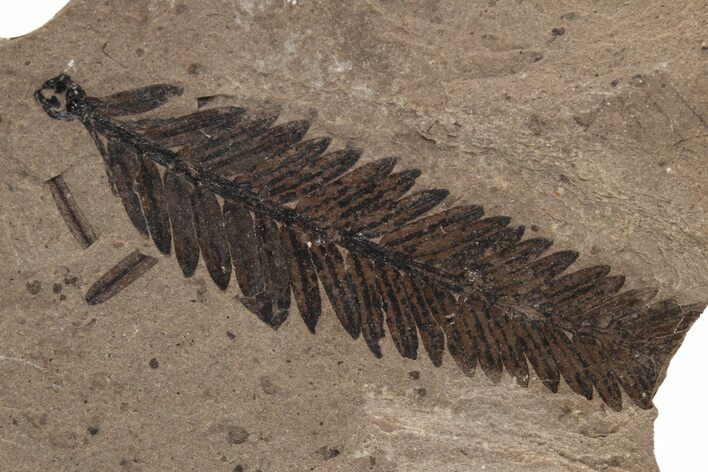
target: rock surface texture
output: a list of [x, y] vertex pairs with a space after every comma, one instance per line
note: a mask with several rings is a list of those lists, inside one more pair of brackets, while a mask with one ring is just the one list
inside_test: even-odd
[[[193, 277], [185, 280], [175, 259], [163, 256], [135, 230], [111, 191], [96, 147], [81, 125], [50, 121], [31, 96], [43, 81], [65, 71], [93, 94], [104, 95], [152, 83], [177, 83], [186, 91], [155, 114], [196, 111], [198, 99], [254, 107], [280, 106], [282, 121], [306, 117], [314, 122], [308, 135], [334, 137], [333, 148], [351, 144], [364, 150], [362, 161], [396, 155], [401, 168], [421, 168], [420, 186], [449, 188], [448, 205], [483, 204], [488, 214], [510, 215], [532, 235], [554, 239], [554, 249], [579, 249], [578, 267], [605, 263], [627, 277], [627, 287], [658, 287], [660, 298], [675, 298], [682, 304], [704, 301], [708, 290], [707, 247], [708, 46], [702, 35], [708, 23], [705, 2], [661, 3], [553, 1], [383, 1], [241, 0], [101, 2], [75, 0], [44, 28], [27, 36], [0, 42], [0, 267], [4, 268], [0, 286], [0, 466], [3, 470], [444, 471], [656, 471], [652, 440], [655, 410], [642, 410], [627, 400], [621, 413], [572, 393], [565, 383], [552, 395], [533, 373], [528, 390], [518, 386], [507, 373], [496, 386], [482, 374], [464, 378], [446, 353], [440, 369], [426, 359], [402, 360], [388, 338], [382, 342], [383, 359], [375, 360], [363, 342], [348, 338], [327, 303], [315, 337], [295, 315], [274, 332], [239, 304], [236, 289], [217, 290], [202, 263]], [[137, 248], [159, 262], [108, 302], [90, 307], [83, 299], [90, 285], [112, 266]], [[98, 239], [84, 250], [64, 223], [47, 182], [59, 174]]]

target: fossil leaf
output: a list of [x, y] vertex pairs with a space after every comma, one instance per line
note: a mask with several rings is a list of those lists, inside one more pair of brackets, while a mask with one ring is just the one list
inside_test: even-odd
[[270, 128], [259, 134], [246, 138], [221, 156], [212, 158], [203, 163], [203, 167], [209, 171], [228, 176], [243, 172], [250, 172], [256, 164], [263, 160], [279, 155], [301, 140], [309, 128], [309, 122], [303, 120], [291, 122]]
[[96, 241], [97, 237], [93, 228], [74, 198], [66, 183], [61, 175], [57, 175], [47, 182], [58, 209], [74, 238], [83, 248], [87, 248]]
[[135, 158], [137, 162], [137, 172], [135, 177], [134, 188], [139, 196], [144, 215], [149, 229], [150, 235], [156, 246], [162, 253], [169, 254], [171, 247], [171, 235], [169, 217], [162, 179], [156, 164], [146, 156], [138, 154]]
[[310, 243], [310, 252], [319, 278], [339, 320], [346, 331], [352, 338], [356, 339], [360, 332], [359, 300], [352, 276], [345, 265], [344, 260], [336, 245], [332, 243], [322, 243], [316, 240]]
[[[579, 254], [574, 251], [549, 252], [552, 242], [544, 238], [523, 239], [524, 229], [505, 216], [485, 216], [481, 205], [462, 205], [436, 211], [449, 193], [444, 189], [414, 190], [419, 169], [395, 171], [396, 158], [376, 159], [354, 168], [362, 151], [350, 148], [327, 152], [331, 138], [305, 139], [310, 123], [304, 120], [274, 125], [277, 117], [272, 111], [249, 111], [236, 107], [210, 108], [180, 117], [122, 121], [114, 117], [138, 114], [158, 106], [182, 90], [160, 84], [99, 99], [89, 97], [66, 75], [48, 81], [43, 88], [66, 94], [68, 114], [88, 109], [84, 123], [106, 162], [110, 183], [137, 230], [150, 236], [160, 251], [169, 255], [172, 240], [184, 276], [193, 275], [201, 252], [213, 281], [226, 290], [233, 270], [243, 305], [275, 330], [288, 320], [292, 296], [307, 328], [313, 333], [323, 312], [321, 286], [342, 327], [354, 340], [360, 336], [375, 356], [382, 356], [380, 343], [388, 337], [402, 357], [416, 359], [421, 345], [434, 365], [442, 365], [445, 349], [464, 374], [471, 377], [479, 367], [495, 383], [507, 372], [522, 386], [528, 387], [531, 369], [552, 393], [564, 382], [576, 393], [588, 399], [598, 397], [614, 410], [623, 407], [623, 393], [641, 408], [648, 408], [666, 363], [702, 310], [703, 304], [681, 305], [672, 300], [653, 301], [655, 289], [621, 290], [625, 280], [604, 265], [571, 270]], [[135, 254], [88, 290], [87, 301], [95, 304], [114, 294], [152, 262]], [[51, 118], [66, 119], [66, 114], [55, 112], [46, 98], [37, 97]], [[162, 178], [157, 164], [165, 168]]]
[[192, 277], [197, 267], [199, 259], [199, 243], [194, 225], [195, 217], [193, 209], [192, 196], [194, 189], [193, 185], [184, 177], [168, 169], [163, 176], [165, 195], [172, 231], [176, 258], [185, 277]]
[[85, 297], [86, 302], [90, 305], [95, 305], [106, 301], [135, 281], [157, 263], [157, 259], [135, 250], [116, 264], [90, 287]]
[[218, 134], [221, 130], [235, 127], [242, 118], [246, 110], [238, 107], [222, 107], [194, 112], [188, 115], [173, 118], [155, 119], [144, 119], [126, 123], [134, 130], [155, 141], [159, 144], [166, 147], [177, 147], [186, 145]]
[[307, 246], [298, 233], [283, 226], [279, 229], [285, 258], [288, 262], [289, 279], [291, 284], [293, 294], [299, 311], [308, 329], [314, 334], [317, 323], [321, 315], [321, 301], [316, 270], [314, 266]]
[[[244, 116], [237, 122], [233, 124], [226, 123], [222, 126], [214, 126], [211, 134], [203, 134], [193, 141], [187, 144], [182, 150], [182, 156], [186, 160], [201, 164], [207, 168], [227, 158], [231, 153], [236, 151], [246, 144], [267, 131], [277, 118], [275, 114], [256, 114]], [[161, 134], [155, 135], [159, 139]]]
[[149, 236], [148, 224], [143, 213], [139, 197], [134, 187], [134, 183], [138, 172], [138, 162], [135, 154], [127, 151], [126, 146], [116, 140], [109, 140], [107, 148], [107, 153], [108, 165], [117, 193], [121, 200], [127, 215], [134, 226], [143, 236]]
[[221, 206], [213, 193], [203, 188], [201, 184], [197, 182], [191, 195], [196, 233], [200, 249], [206, 265], [212, 279], [220, 289], [225, 290], [230, 282], [232, 264]]
[[160, 106], [167, 102], [172, 97], [181, 95], [183, 91], [182, 87], [166, 84], [149, 85], [142, 88], [117, 93], [100, 99], [93, 99], [97, 103], [99, 110], [109, 116], [121, 116], [139, 114], [147, 112]]

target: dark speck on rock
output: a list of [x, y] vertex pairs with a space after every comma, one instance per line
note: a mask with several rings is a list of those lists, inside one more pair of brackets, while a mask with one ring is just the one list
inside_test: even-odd
[[89, 434], [92, 436], [94, 436], [98, 434], [99, 430], [99, 428], [95, 426], [89, 426], [87, 429]]
[[427, 391], [425, 388], [421, 388], [416, 390], [417, 394], [421, 397], [425, 397], [427, 395]]
[[191, 75], [196, 75], [202, 72], [204, 72], [204, 68], [201, 64], [195, 63], [191, 63], [187, 68], [187, 72]]
[[154, 358], [151, 358], [148, 364], [150, 368], [155, 369], [156, 369], [159, 367], [159, 363], [157, 359], [153, 357]]
[[236, 426], [232, 426], [228, 428], [227, 435], [227, 442], [230, 444], [235, 444], [237, 445], [245, 443], [250, 435], [250, 433], [241, 427]]
[[631, 84], [635, 86], [640, 87], [644, 85], [645, 85], [646, 81], [643, 75], [639, 74], [635, 74], [630, 80]]
[[227, 335], [229, 339], [233, 340], [237, 337], [236, 336], [233, 332], [230, 331], [226, 331], [226, 335]]
[[610, 86], [615, 87], [620, 83], [619, 79], [615, 79], [610, 82]]
[[52, 289], [53, 293], [58, 294], [61, 292], [63, 287], [61, 283], [54, 283]]
[[77, 283], [77, 279], [78, 280], [76, 276], [70, 276], [72, 277], [66, 276], [64, 279], [64, 284], [69, 285], [73, 285], [74, 287]]
[[268, 395], [272, 395], [276, 394], [278, 390], [277, 387], [274, 382], [270, 378], [266, 376], [262, 376], [260, 379], [262, 390]]
[[244, 467], [243, 466], [239, 464], [234, 467], [233, 472], [242, 472], [244, 471]]
[[335, 447], [323, 446], [317, 450], [317, 453], [321, 455], [325, 461], [330, 460], [339, 455], [340, 451], [336, 448]]
[[532, 231], [537, 232], [540, 230], [540, 229], [541, 228], [536, 225], [531, 225], [530, 228]]
[[558, 28], [553, 28], [551, 32], [553, 36], [560, 36], [564, 35], [566, 31], [564, 27], [556, 27]]
[[40, 292], [41, 288], [41, 284], [40, 282], [35, 280], [36, 281], [29, 282], [26, 284], [26, 288], [28, 292], [32, 295], [36, 295]]
[[578, 14], [575, 12], [569, 12], [560, 16], [561, 19], [572, 21], [577, 19], [578, 18]]
[[421, 376], [420, 372], [415, 370], [410, 372], [409, 371], [408, 375], [411, 379], [415, 380], [419, 380]]

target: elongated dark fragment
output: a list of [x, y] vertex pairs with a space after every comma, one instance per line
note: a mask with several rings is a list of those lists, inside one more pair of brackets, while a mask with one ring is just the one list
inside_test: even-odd
[[166, 201], [170, 217], [176, 258], [185, 277], [191, 277], [194, 273], [198, 264], [199, 256], [199, 245], [194, 225], [194, 215], [192, 201], [193, 186], [182, 176], [169, 169], [165, 173], [163, 178]]
[[142, 253], [137, 249], [130, 254], [115, 265], [92, 285], [87, 292], [85, 299], [89, 305], [95, 305], [106, 301], [135, 281], [157, 263], [157, 259]]
[[592, 399], [593, 391], [592, 383], [584, 366], [573, 348], [572, 341], [561, 330], [555, 329], [546, 322], [541, 325], [542, 333], [548, 341], [549, 348], [559, 369], [560, 373], [565, 380], [568, 386], [576, 393], [584, 396], [588, 400]]
[[449, 195], [449, 191], [442, 189], [433, 189], [419, 192], [398, 200], [392, 206], [386, 206], [363, 217], [352, 224], [351, 230], [355, 232], [362, 232], [368, 237], [376, 237], [398, 228], [406, 224], [429, 211], [438, 205]]
[[260, 134], [243, 140], [221, 156], [210, 160], [204, 163], [204, 168], [221, 175], [228, 176], [252, 170], [255, 165], [272, 157], [282, 153], [302, 139], [309, 127], [309, 121], [293, 121], [271, 128]]
[[221, 290], [226, 290], [230, 281], [232, 264], [221, 207], [214, 194], [205, 190], [201, 185], [197, 184], [192, 195], [192, 203], [194, 210], [196, 233], [203, 258], [212, 279]]
[[405, 246], [405, 250], [424, 261], [432, 263], [445, 260], [478, 247], [491, 235], [502, 235], [501, 231], [511, 220], [507, 217], [490, 217], [468, 223], [464, 229], [449, 228], [449, 233], [438, 234], [434, 237], [424, 241], [420, 241], [415, 246], [409, 245]]
[[269, 195], [278, 197], [279, 202], [291, 202], [321, 187], [342, 175], [355, 164], [361, 155], [361, 151], [354, 149], [347, 149], [332, 152], [306, 163], [304, 167], [298, 169], [282, 179], [277, 185], [270, 185], [266, 190]]
[[415, 322], [412, 317], [408, 298], [399, 273], [391, 268], [384, 268], [380, 270], [380, 274], [376, 281], [381, 299], [383, 309], [386, 314], [386, 323], [395, 346], [401, 356], [411, 359], [417, 359], [418, 340]]
[[273, 220], [257, 213], [254, 218], [248, 210], [232, 202], [227, 202], [224, 206], [224, 220], [236, 277], [244, 296], [237, 297], [245, 307], [274, 329], [278, 328], [287, 318], [290, 305], [290, 286], [288, 262], [286, 257], [277, 226]]
[[421, 286], [423, 295], [435, 319], [444, 332], [447, 341], [448, 351], [460, 369], [466, 376], [471, 377], [474, 375], [476, 367], [476, 358], [474, 354], [473, 342], [461, 318], [461, 314], [455, 312], [455, 299], [450, 295], [439, 292], [429, 285]]
[[160, 106], [167, 102], [171, 97], [181, 95], [183, 91], [182, 87], [166, 84], [156, 84], [132, 90], [121, 92], [99, 99], [92, 99], [97, 103], [97, 107], [102, 112], [110, 116], [120, 116], [144, 113]]
[[395, 158], [386, 158], [365, 164], [356, 168], [338, 179], [319, 188], [298, 202], [295, 210], [316, 218], [320, 218], [337, 209], [344, 208], [351, 202], [356, 200], [372, 191], [378, 181], [386, 177], [392, 170], [396, 162]]
[[311, 243], [310, 251], [316, 270], [330, 302], [340, 322], [350, 336], [354, 339], [358, 337], [360, 330], [359, 299], [351, 274], [347, 271], [341, 254], [335, 244], [323, 244], [316, 241]]
[[412, 277], [401, 277], [409, 300], [409, 304], [423, 345], [427, 352], [432, 363], [436, 366], [442, 365], [442, 357], [444, 350], [444, 335], [442, 330], [435, 320], [421, 290], [416, 284]]
[[289, 277], [294, 297], [302, 318], [310, 332], [314, 334], [318, 320], [321, 315], [321, 299], [316, 270], [314, 266], [307, 246], [300, 238], [296, 232], [281, 225], [280, 233], [283, 250], [288, 262]]
[[557, 365], [548, 346], [548, 342], [540, 331], [540, 324], [532, 320], [524, 320], [523, 315], [515, 311], [512, 326], [529, 362], [537, 374], [544, 386], [554, 393], [557, 393], [560, 381], [560, 373]]
[[490, 330], [497, 341], [497, 345], [499, 349], [502, 361], [507, 370], [516, 380], [519, 385], [523, 387], [528, 387], [529, 377], [528, 363], [524, 354], [522, 345], [514, 332], [514, 321], [509, 319], [502, 308], [497, 305], [492, 305], [489, 309], [489, 324]]
[[267, 321], [272, 328], [277, 329], [287, 318], [291, 301], [290, 290], [289, 270], [278, 229], [275, 221], [261, 214], [256, 214], [256, 230], [260, 263], [263, 273], [268, 275], [265, 280], [265, 291], [258, 298], [258, 308], [262, 315], [261, 318]]
[[460, 229], [480, 219], [484, 213], [482, 207], [474, 205], [466, 205], [452, 208], [426, 217], [394, 230], [386, 234], [381, 240], [381, 245], [409, 253], [414, 255], [422, 243], [428, 244], [454, 231], [459, 233]]
[[138, 231], [145, 237], [149, 236], [148, 224], [144, 215], [139, 197], [134, 187], [135, 181], [139, 167], [137, 156], [134, 152], [130, 150], [122, 143], [116, 140], [109, 140], [107, 148], [106, 163], [109, 174], [112, 177], [116, 193], [120, 198], [126, 212], [131, 222]]
[[82, 248], [87, 248], [96, 241], [97, 237], [93, 228], [78, 205], [61, 175], [58, 175], [49, 180], [48, 184], [53, 197], [59, 211], [75, 240], [79, 243]]
[[382, 353], [379, 345], [379, 340], [385, 337], [383, 312], [381, 299], [377, 290], [375, 281], [376, 276], [368, 261], [350, 252], [347, 256], [346, 263], [356, 287], [358, 298], [360, 300], [359, 308], [361, 331], [367, 345], [374, 355], [378, 358], [382, 357]]
[[520, 242], [499, 253], [492, 254], [478, 261], [478, 266], [483, 267], [487, 270], [489, 279], [500, 280], [526, 266], [541, 255], [552, 246], [552, 241], [544, 238], [532, 238]]
[[610, 359], [605, 354], [602, 349], [598, 349], [598, 341], [584, 336], [578, 336], [573, 338], [573, 345], [591, 380], [597, 392], [604, 402], [615, 411], [621, 410], [622, 404], [622, 397], [620, 387], [617, 382], [615, 373], [611, 369]]
[[474, 266], [475, 262], [490, 255], [501, 252], [511, 247], [519, 242], [523, 236], [525, 229], [522, 225], [515, 227], [505, 227], [497, 232], [487, 233], [480, 233], [478, 237], [458, 245], [450, 251], [446, 251], [438, 254], [437, 259], [446, 269], [452, 273], [462, 273], [470, 267]]
[[265, 280], [266, 274], [263, 273], [258, 252], [258, 243], [255, 223], [250, 211], [234, 202], [227, 201], [223, 208], [223, 212], [227, 237], [229, 242], [230, 252], [233, 262], [235, 275], [239, 286], [246, 299], [253, 297], [265, 291]]
[[165, 147], [181, 146], [193, 143], [206, 137], [215, 135], [236, 126], [246, 111], [237, 107], [224, 107], [200, 111], [187, 115], [175, 118], [149, 119], [128, 123], [130, 127], [144, 134], [144, 136]]
[[289, 149], [289, 150], [269, 159], [260, 161], [255, 167], [252, 172], [240, 173], [238, 182], [249, 182], [254, 189], [262, 190], [266, 185], [271, 186], [276, 185], [281, 181], [304, 167], [308, 162], [312, 162], [325, 152], [331, 141], [331, 138], [318, 138], [300, 142]]
[[352, 199], [349, 203], [348, 208], [340, 207], [341, 211], [337, 220], [337, 227], [345, 228], [349, 228], [360, 222], [374, 213], [383, 208], [391, 209], [395, 205], [397, 200], [410, 190], [415, 185], [415, 179], [422, 173], [417, 168], [393, 174], [377, 182], [376, 187], [364, 196], [357, 199]]
[[255, 114], [251, 115], [245, 114], [233, 126], [214, 129], [211, 135], [201, 137], [185, 146], [180, 154], [185, 160], [196, 163], [206, 163], [215, 160], [228, 153], [239, 149], [245, 143], [266, 132], [278, 117], [271, 114]]
[[502, 359], [494, 338], [490, 330], [490, 324], [488, 315], [485, 305], [479, 300], [470, 296], [466, 296], [459, 299], [457, 309], [462, 315], [461, 319], [463, 324], [473, 341], [473, 351], [477, 358], [479, 364], [488, 377], [496, 384], [500, 381], [502, 373]]
[[139, 165], [135, 183], [134, 185], [140, 198], [141, 205], [150, 231], [150, 235], [158, 249], [165, 254], [170, 254], [171, 244], [171, 235], [169, 219], [169, 214], [165, 197], [163, 183], [156, 164], [146, 156], [140, 155], [138, 158]]

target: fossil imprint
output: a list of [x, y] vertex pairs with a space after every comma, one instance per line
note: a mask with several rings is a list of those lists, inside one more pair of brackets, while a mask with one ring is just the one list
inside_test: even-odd
[[[224, 291], [233, 273], [240, 289], [240, 302], [276, 330], [290, 314], [291, 294], [308, 329], [314, 333], [322, 308], [320, 283], [342, 326], [353, 339], [361, 335], [374, 355], [381, 357], [380, 342], [386, 331], [401, 356], [416, 359], [420, 342], [435, 366], [441, 365], [444, 347], [465, 375], [472, 376], [478, 364], [492, 381], [499, 381], [505, 368], [522, 387], [529, 384], [529, 364], [549, 391], [556, 392], [562, 378], [575, 393], [591, 399], [595, 393], [614, 410], [622, 409], [622, 390], [641, 408], [649, 409], [664, 368], [704, 305], [680, 305], [673, 300], [652, 301], [655, 289], [621, 290], [625, 279], [604, 265], [568, 270], [579, 255], [573, 251], [550, 252], [551, 241], [543, 238], [523, 239], [524, 229], [505, 216], [485, 217], [481, 206], [466, 205], [433, 212], [449, 193], [443, 189], [411, 191], [420, 172], [416, 169], [394, 172], [395, 158], [384, 158], [355, 167], [361, 151], [349, 148], [327, 152], [330, 138], [303, 139], [310, 124], [304, 120], [275, 125], [277, 115], [234, 107], [209, 108], [176, 118], [125, 119], [158, 107], [183, 90], [173, 85], [154, 85], [101, 98], [89, 97], [67, 74], [48, 80], [34, 96], [50, 117], [63, 120], [77, 119], [85, 126], [103, 157], [112, 191], [120, 198], [132, 224], [165, 254], [174, 253], [185, 277], [193, 276], [201, 254], [212, 280]], [[119, 290], [109, 285], [118, 275], [106, 274], [102, 286], [92, 291], [89, 303], [98, 303]], [[135, 256], [127, 266], [146, 270], [153, 262]]]

